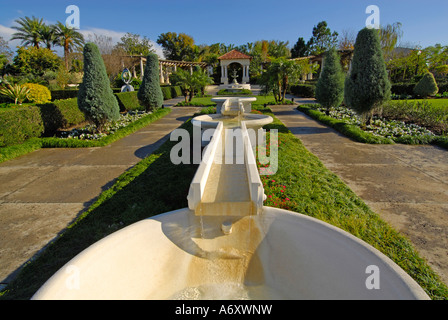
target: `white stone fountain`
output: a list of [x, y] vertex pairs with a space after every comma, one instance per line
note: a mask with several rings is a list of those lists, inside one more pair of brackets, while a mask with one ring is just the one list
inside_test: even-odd
[[[166, 213], [140, 221], [114, 233], [92, 245], [70, 261], [46, 282], [32, 299], [428, 299], [427, 295], [417, 283], [391, 260], [374, 248], [343, 230], [308, 216], [284, 210], [263, 206], [264, 191], [256, 165], [253, 144], [247, 131], [250, 121], [258, 121], [245, 111], [244, 100], [240, 100], [223, 102], [217, 118], [234, 117], [232, 106], [238, 105], [239, 124], [225, 127], [222, 121], [210, 121], [201, 116], [194, 119], [193, 125], [213, 123], [215, 131], [205, 150], [207, 155], [201, 163], [191, 184], [188, 199], [188, 208]], [[232, 154], [234, 163], [226, 164], [228, 134], [234, 132], [228, 128], [237, 128], [244, 152]]]

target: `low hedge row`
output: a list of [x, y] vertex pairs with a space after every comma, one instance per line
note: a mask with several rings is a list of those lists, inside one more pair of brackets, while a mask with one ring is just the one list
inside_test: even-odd
[[[397, 95], [406, 95], [413, 96], [414, 94], [414, 88], [416, 84], [417, 83], [393, 83], [391, 89], [391, 93]], [[438, 93], [448, 92], [448, 83], [438, 83], [439, 90]]]
[[306, 98], [314, 98], [315, 96], [315, 85], [305, 84], [299, 84], [301, 85], [297, 85], [291, 86], [290, 90], [291, 94], [295, 94], [294, 95]]
[[[65, 99], [76, 98], [78, 93], [78, 89], [68, 89], [66, 90], [55, 90], [51, 91], [51, 99], [52, 101]], [[161, 88], [164, 96], [164, 100], [166, 100], [178, 97], [178, 96], [182, 96], [182, 91], [180, 87], [181, 86], [162, 86]], [[114, 88], [112, 89], [115, 95], [120, 94], [122, 94], [120, 88]], [[133, 92], [137, 93], [137, 91]]]
[[[62, 90], [66, 93], [59, 95], [64, 97], [71, 96], [76, 96], [68, 99], [55, 100], [50, 103], [32, 106], [3, 109], [0, 112], [0, 147], [10, 146], [16, 144], [20, 144], [33, 137], [50, 136], [54, 134], [58, 129], [64, 129], [81, 124], [86, 121], [84, 113], [78, 108], [76, 95], [78, 90]], [[115, 93], [121, 112], [140, 110], [145, 110], [139, 103], [137, 96], [137, 91], [129, 92]], [[163, 87], [165, 100], [182, 95], [180, 87], [176, 86]]]
[[0, 112], [0, 147], [23, 143], [27, 140], [33, 137], [38, 137], [52, 135], [57, 130], [61, 128], [68, 128], [72, 126], [77, 125], [86, 121], [85, 116], [79, 109], [77, 103], [77, 99], [72, 99], [60, 100], [45, 104], [40, 105], [5, 109]]

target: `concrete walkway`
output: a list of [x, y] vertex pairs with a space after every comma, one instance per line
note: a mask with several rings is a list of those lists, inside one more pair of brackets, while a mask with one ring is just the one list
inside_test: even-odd
[[[306, 148], [320, 159], [326, 167], [336, 174], [377, 213], [411, 241], [415, 247], [448, 286], [448, 151], [434, 146], [388, 145], [371, 145], [354, 142], [332, 129], [320, 124], [297, 110], [296, 106], [271, 106], [274, 113], [303, 143]], [[300, 104], [313, 102], [313, 99], [302, 99], [295, 97], [295, 102]]]
[[[136, 132], [107, 146], [99, 148], [59, 149], [41, 149], [18, 158], [0, 164], [0, 283], [7, 283], [11, 281], [19, 268], [43, 248], [80, 214], [90, 206], [102, 192], [112, 186], [116, 178], [154, 151], [169, 138], [169, 133], [183, 123], [201, 108], [191, 107], [173, 107], [171, 113]], [[163, 102], [165, 107], [171, 107], [178, 102], [183, 100], [183, 96]]]

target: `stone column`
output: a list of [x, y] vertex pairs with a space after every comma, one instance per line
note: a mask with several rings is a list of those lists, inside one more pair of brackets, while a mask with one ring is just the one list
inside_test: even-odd
[[141, 80], [143, 80], [144, 72], [143, 61], [143, 57], [140, 57], [140, 62], [141, 76]]
[[164, 82], [163, 68], [162, 64], [159, 64], [160, 68], [160, 83], [163, 84]]

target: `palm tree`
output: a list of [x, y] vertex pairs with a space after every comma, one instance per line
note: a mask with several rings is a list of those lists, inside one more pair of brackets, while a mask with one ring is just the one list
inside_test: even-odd
[[39, 44], [42, 40], [41, 30], [44, 25], [43, 18], [39, 19], [33, 16], [32, 18], [26, 17], [14, 21], [20, 25], [11, 27], [19, 32], [13, 33], [11, 40], [22, 40], [22, 44], [26, 46], [31, 45], [39, 49]]
[[58, 43], [58, 38], [56, 34], [55, 28], [53, 25], [47, 26], [49, 25], [43, 25], [40, 32], [42, 42], [46, 45], [47, 49], [52, 49], [50, 48]]
[[61, 45], [64, 49], [64, 53], [65, 65], [67, 70], [69, 69], [69, 65], [68, 61], [70, 52], [73, 52], [74, 49], [79, 49], [83, 47], [84, 43], [84, 38], [82, 34], [77, 31], [73, 28], [70, 28], [59, 22], [56, 24], [55, 31], [56, 35], [59, 41], [59, 45]]

